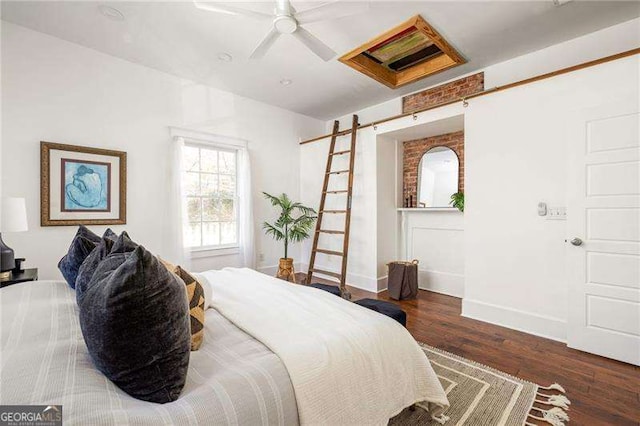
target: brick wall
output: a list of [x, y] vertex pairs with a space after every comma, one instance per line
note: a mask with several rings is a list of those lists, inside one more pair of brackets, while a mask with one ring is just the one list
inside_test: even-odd
[[413, 195], [414, 205], [417, 205], [417, 190], [418, 168], [423, 155], [433, 147], [444, 146], [451, 148], [457, 154], [459, 161], [459, 175], [458, 192], [464, 192], [464, 131], [457, 132], [421, 139], [411, 141], [407, 141], [403, 143], [404, 152], [403, 157], [403, 181], [404, 195], [403, 200]]
[[403, 113], [409, 113], [445, 102], [460, 98], [484, 90], [484, 73], [482, 72], [448, 83], [417, 93], [403, 97]]

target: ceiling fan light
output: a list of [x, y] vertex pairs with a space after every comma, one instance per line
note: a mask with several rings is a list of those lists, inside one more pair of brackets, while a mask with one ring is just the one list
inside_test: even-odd
[[273, 24], [275, 28], [279, 33], [284, 34], [290, 34], [296, 31], [298, 27], [297, 21], [290, 16], [278, 16], [274, 19]]

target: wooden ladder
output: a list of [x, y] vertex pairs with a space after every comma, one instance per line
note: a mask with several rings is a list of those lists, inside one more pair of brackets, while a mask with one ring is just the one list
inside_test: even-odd
[[[337, 137], [339, 136], [339, 121], [334, 121], [333, 129], [327, 161], [321, 198], [308, 271], [306, 283], [311, 285], [313, 273], [332, 277], [339, 280], [341, 296], [348, 300], [352, 297], [346, 288], [347, 259], [348, 255], [352, 197], [357, 129], [359, 125], [357, 115], [353, 115], [350, 150], [335, 151]], [[341, 272], [339, 273], [314, 268], [317, 253], [333, 256], [341, 257], [342, 261]], [[343, 246], [342, 251], [338, 251], [318, 248], [320, 234], [343, 236]], [[324, 214], [343, 214], [345, 217], [344, 230], [338, 230], [324, 229], [322, 225]], [[346, 196], [346, 210], [325, 210], [326, 195]], [[346, 189], [329, 190], [329, 183], [332, 176], [348, 173], [348, 184]], [[340, 155], [350, 155], [349, 168], [345, 170], [332, 170], [333, 158]]]

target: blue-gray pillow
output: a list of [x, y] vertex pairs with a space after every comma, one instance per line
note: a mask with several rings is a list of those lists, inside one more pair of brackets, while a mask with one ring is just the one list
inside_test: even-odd
[[73, 239], [66, 255], [58, 262], [58, 267], [69, 286], [75, 289], [75, 284], [79, 269], [82, 264], [87, 257], [99, 243], [101, 238], [84, 226], [81, 225]]
[[166, 269], [156, 258], [141, 245], [132, 252], [124, 253], [116, 252], [110, 254], [100, 262], [86, 288], [79, 306], [81, 329], [90, 354], [96, 366], [108, 378], [129, 395], [142, 400], [159, 403], [171, 402], [177, 399], [185, 383], [190, 353], [190, 325], [187, 295], [183, 283]]
[[77, 304], [79, 304], [83, 296], [83, 293], [93, 276], [96, 269], [100, 262], [106, 258], [111, 253], [125, 253], [133, 251], [138, 245], [130, 239], [129, 235], [124, 231], [118, 237], [111, 229], [107, 229], [97, 247], [89, 254], [80, 267], [77, 276], [75, 284]]

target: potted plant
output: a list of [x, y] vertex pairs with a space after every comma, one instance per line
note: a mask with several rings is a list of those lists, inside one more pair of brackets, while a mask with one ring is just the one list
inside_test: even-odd
[[461, 212], [464, 212], [464, 193], [462, 192], [457, 192], [457, 193], [452, 194], [450, 203], [454, 208], [458, 208]]
[[289, 242], [300, 242], [310, 237], [316, 218], [316, 210], [305, 206], [298, 202], [294, 202], [284, 193], [277, 197], [264, 192], [265, 198], [269, 200], [273, 206], [280, 209], [280, 214], [277, 220], [273, 224], [266, 222], [262, 223], [266, 234], [271, 236], [277, 241], [284, 240], [284, 257], [280, 258], [278, 271], [276, 277], [296, 282], [293, 261], [288, 255]]

